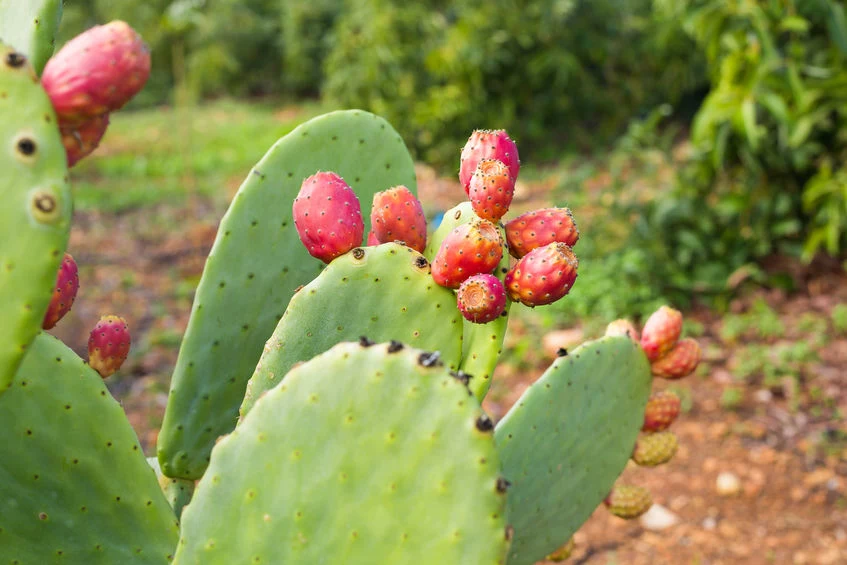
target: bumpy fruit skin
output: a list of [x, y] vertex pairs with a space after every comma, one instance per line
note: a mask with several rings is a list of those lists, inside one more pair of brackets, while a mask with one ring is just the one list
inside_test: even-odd
[[578, 261], [571, 248], [563, 243], [553, 243], [533, 250], [518, 261], [506, 275], [504, 282], [509, 296], [512, 300], [532, 307], [549, 304], [558, 300], [569, 292], [577, 277]]
[[73, 258], [69, 253], [65, 253], [63, 261], [58, 271], [56, 283], [51, 300], [42, 325], [43, 329], [52, 329], [70, 310], [75, 300], [79, 287], [78, 267]]
[[652, 505], [652, 498], [649, 491], [642, 487], [631, 485], [616, 485], [605, 499], [604, 503], [610, 512], [614, 515], [624, 519], [634, 519], [644, 514]]
[[604, 334], [607, 336], [624, 336], [628, 337], [636, 343], [640, 343], [640, 337], [637, 329], [631, 321], [624, 319], [619, 319], [609, 323]]
[[300, 239], [312, 256], [327, 263], [360, 245], [364, 234], [364, 225], [359, 201], [351, 187], [335, 172], [318, 172], [304, 180], [293, 204], [293, 218]]
[[692, 338], [686, 338], [677, 342], [667, 354], [655, 361], [651, 362], [651, 370], [654, 376], [670, 379], [675, 379], [684, 377], [692, 373], [696, 368], [701, 360], [702, 354], [701, 349], [697, 341]]
[[62, 142], [65, 148], [67, 156], [67, 164], [69, 168], [73, 166], [80, 160], [93, 152], [98, 146], [109, 124], [109, 114], [103, 114], [77, 126], [65, 126], [60, 128], [62, 136]]
[[641, 466], [651, 467], [660, 465], [670, 461], [677, 451], [678, 445], [677, 437], [670, 430], [642, 435], [637, 441], [633, 453], [632, 458], [634, 462]]
[[515, 142], [511, 140], [505, 130], [475, 130], [471, 135], [462, 150], [459, 177], [460, 183], [468, 194], [471, 179], [480, 161], [484, 159], [495, 159], [504, 163], [508, 166], [512, 179], [517, 180], [520, 167], [520, 160]]
[[681, 405], [680, 398], [674, 393], [670, 391], [660, 391], [652, 394], [647, 403], [645, 410], [645, 417], [642, 431], [649, 432], [657, 432], [665, 430], [673, 423], [680, 413]]
[[126, 22], [114, 21], [108, 24], [94, 27], [72, 39], [46, 64], [41, 81], [58, 115], [60, 126], [67, 127], [84, 123], [98, 116], [120, 109], [145, 85], [150, 72], [150, 51], [139, 35]]
[[131, 345], [131, 339], [126, 321], [118, 316], [108, 315], [100, 318], [91, 333], [88, 341], [89, 365], [105, 378], [117, 371], [126, 359]]
[[490, 322], [501, 316], [505, 309], [506, 301], [506, 293], [502, 282], [495, 276], [488, 274], [479, 274], [470, 277], [461, 284], [457, 292], [457, 305], [464, 318], [471, 322], [483, 324]]
[[680, 337], [682, 328], [682, 315], [680, 311], [666, 306], [662, 306], [648, 318], [642, 330], [641, 341], [641, 346], [648, 358], [652, 362], [666, 354], [674, 345]]
[[505, 224], [505, 228], [510, 254], [519, 259], [534, 249], [556, 242], [564, 243], [571, 247], [575, 246], [579, 239], [580, 235], [570, 208], [546, 208], [525, 213], [511, 220]]
[[575, 542], [572, 536], [567, 542], [554, 552], [546, 556], [545, 560], [558, 563], [566, 561], [571, 555], [575, 547]]
[[475, 220], [475, 221], [457, 226], [444, 239], [432, 262], [431, 273], [436, 283], [447, 288], [457, 288], [471, 276], [479, 274], [489, 274], [495, 269], [502, 258], [503, 242], [498, 229], [494, 224], [486, 220]]
[[484, 159], [479, 161], [478, 165], [470, 181], [468, 194], [473, 210], [479, 217], [497, 223], [508, 211], [514, 195], [515, 180], [511, 175], [507, 165], [497, 159]]
[[427, 231], [426, 220], [421, 203], [406, 186], [398, 186], [375, 194], [371, 214], [371, 222], [373, 234], [379, 243], [386, 243], [399, 241], [421, 253], [425, 250]]

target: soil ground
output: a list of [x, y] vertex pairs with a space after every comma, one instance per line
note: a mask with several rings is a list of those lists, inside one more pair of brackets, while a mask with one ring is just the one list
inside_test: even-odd
[[[611, 516], [602, 506], [576, 535], [576, 549], [568, 563], [593, 564], [847, 564], [847, 430], [843, 418], [847, 413], [847, 336], [831, 315], [838, 305], [847, 303], [847, 277], [836, 269], [809, 274], [798, 268], [801, 288], [792, 294], [759, 291], [733, 301], [728, 316], [700, 310], [685, 314], [697, 324], [706, 359], [698, 374], [679, 383], [656, 382], [657, 389], [672, 386], [682, 394], [687, 410], [672, 428], [680, 439], [680, 451], [669, 464], [653, 469], [627, 468], [621, 480], [650, 488], [655, 502], [670, 511], [678, 523], [661, 530]], [[192, 295], [214, 237], [220, 210], [200, 200], [187, 207], [148, 207], [117, 214], [77, 212], [69, 250], [81, 265], [81, 294], [71, 314], [54, 331], [83, 356], [88, 332], [101, 314], [116, 313], [127, 317], [133, 332], [133, 353], [119, 375], [110, 379], [109, 386], [125, 408], [148, 454], [154, 454], [156, 435], [166, 402], [168, 381], [191, 305]], [[530, 364], [500, 366], [486, 408], [499, 418], [545, 367], [558, 344], [581, 340], [581, 328], [559, 328], [545, 336], [546, 349], [534, 351]], [[755, 357], [809, 343], [814, 352], [788, 359], [785, 372], [767, 375], [761, 368], [743, 371]], [[421, 192], [429, 190], [432, 200], [457, 201], [456, 187], [423, 174]], [[783, 330], [765, 333], [758, 318], [751, 318], [746, 327], [738, 322], [764, 304], [770, 314], [767, 323]], [[718, 493], [717, 476], [729, 472], [738, 480], [738, 488]], [[531, 325], [518, 323], [507, 339], [513, 344], [531, 330]], [[728, 328], [730, 317], [738, 327]]]

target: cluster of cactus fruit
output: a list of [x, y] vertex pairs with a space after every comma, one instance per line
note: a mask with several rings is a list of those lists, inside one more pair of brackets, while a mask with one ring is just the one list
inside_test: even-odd
[[[360, 110], [333, 112], [308, 121], [278, 141], [249, 173], [221, 222], [199, 284], [173, 376], [155, 458], [145, 459], [134, 431], [102, 381], [125, 360], [130, 342], [125, 321], [106, 315], [91, 332], [87, 363], [48, 332], [73, 305], [79, 285], [76, 265], [66, 252], [72, 207], [67, 169], [97, 146], [110, 116], [140, 89], [149, 71], [149, 54], [138, 36], [122, 21], [91, 29], [49, 57], [62, 3], [56, 0], [0, 0], [0, 112], [7, 141], [0, 187], [6, 204], [0, 214], [0, 298], [7, 320], [0, 330], [0, 562], [17, 564], [216, 563], [484, 563], [517, 565], [564, 558], [572, 535], [603, 501], [616, 516], [636, 517], [651, 504], [643, 489], [614, 484], [630, 459], [641, 465], [659, 465], [672, 457], [677, 441], [667, 429], [679, 412], [679, 399], [664, 391], [651, 395], [652, 377], [679, 378], [693, 371], [700, 357], [695, 341], [680, 338], [681, 314], [665, 307], [649, 318], [640, 336], [629, 321], [611, 323], [606, 336], [560, 355], [498, 423], [481, 408], [499, 358], [512, 306], [546, 306], [568, 294], [576, 280], [578, 231], [568, 208], [541, 209], [506, 220], [520, 166], [516, 144], [501, 130], [474, 132], [461, 153], [459, 180], [468, 196], [429, 234], [423, 205], [417, 200], [414, 164], [400, 136], [381, 118]], [[373, 202], [369, 217], [362, 214], [360, 201]]]

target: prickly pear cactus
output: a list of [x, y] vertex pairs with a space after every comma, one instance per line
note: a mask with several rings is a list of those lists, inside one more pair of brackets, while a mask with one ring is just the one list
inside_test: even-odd
[[63, 4], [62, 0], [0, 0], [0, 40], [11, 46], [28, 57], [36, 73], [40, 75], [47, 61], [53, 54], [55, 43], [55, 37], [61, 20]]
[[0, 428], [4, 433], [0, 445], [0, 562], [21, 564], [114, 565], [118, 563], [166, 565], [172, 558], [178, 535], [175, 517], [158, 486], [154, 472], [147, 463], [134, 433], [122, 409], [104, 386], [102, 378], [61, 342], [48, 334], [42, 332], [32, 344], [16, 376], [13, 387], [0, 397]]
[[644, 418], [644, 410], [650, 391], [652, 380], [647, 359], [640, 347], [627, 337], [607, 337], [585, 344], [566, 356], [558, 358], [539, 380], [528, 389], [496, 427], [495, 437], [504, 474], [512, 484], [508, 499], [508, 517], [516, 532], [509, 554], [508, 565], [530, 565], [561, 546], [586, 520], [609, 492], [629, 459]]
[[401, 184], [415, 190], [416, 180], [413, 162], [400, 136], [385, 120], [365, 111], [338, 111], [307, 121], [277, 142], [249, 174], [222, 221], [198, 289], [174, 374], [159, 444], [159, 456], [163, 472], [170, 477], [199, 478], [205, 469], [214, 440], [234, 427], [247, 382], [261, 354], [263, 345], [277, 324], [296, 288], [311, 281], [321, 270], [322, 263], [312, 258], [299, 241], [292, 218], [292, 202], [305, 178], [320, 170], [338, 172], [353, 188], [366, 208], [370, 203], [374, 193]]
[[440, 360], [453, 370], [458, 368], [462, 351], [462, 318], [455, 305], [453, 292], [436, 284], [430, 275], [429, 265], [423, 256], [410, 248], [396, 243], [387, 243], [375, 247], [359, 248], [335, 260], [311, 283], [296, 293], [275, 331], [266, 344], [264, 353], [250, 381], [241, 411], [242, 415], [247, 413], [262, 393], [277, 385], [290, 368], [323, 352], [339, 342], [355, 340], [364, 335], [378, 341], [399, 340], [418, 348], [438, 351]]
[[505, 519], [505, 483], [500, 479], [497, 457], [492, 441], [491, 424], [463, 383], [449, 374], [446, 367], [433, 364], [431, 354], [394, 343], [371, 345], [343, 343], [292, 370], [279, 385], [262, 397], [237, 429], [214, 447], [209, 469], [199, 484], [193, 501], [185, 510], [175, 564], [287, 563], [292, 565], [340, 562], [350, 565], [380, 563], [471, 563], [480, 565], [505, 563], [508, 532]]
[[[463, 319], [463, 351], [460, 369], [473, 377], [470, 382], [470, 387], [479, 401], [483, 400], [491, 384], [491, 379], [502, 349], [508, 322], [508, 314], [511, 304], [507, 300], [505, 314], [499, 319], [486, 324], [476, 324]], [[474, 212], [470, 202], [464, 202], [445, 212], [443, 221], [430, 239], [424, 254], [430, 260], [435, 256], [444, 238], [456, 227], [479, 218]], [[504, 248], [503, 257], [494, 274], [502, 280], [508, 270], [509, 264], [509, 252]], [[501, 226], [501, 234], [506, 242], [504, 233]]]
[[3, 322], [0, 326], [0, 395], [9, 387], [26, 349], [40, 330], [50, 300], [69, 235], [72, 202], [67, 179], [66, 157], [52, 107], [26, 58], [10, 47], [0, 44], [0, 135], [3, 149], [0, 153], [0, 236], [0, 309], [3, 313]]

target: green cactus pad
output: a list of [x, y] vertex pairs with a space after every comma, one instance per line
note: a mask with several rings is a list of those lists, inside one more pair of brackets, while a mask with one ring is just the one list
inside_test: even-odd
[[67, 179], [66, 157], [51, 104], [26, 60], [11, 48], [0, 44], [0, 163], [0, 290], [0, 309], [3, 313], [3, 321], [0, 325], [0, 395], [9, 387], [26, 349], [40, 330], [50, 300], [69, 235], [72, 201]]
[[16, 376], [13, 387], [0, 397], [0, 428], [3, 432], [0, 448], [0, 563], [24, 565], [65, 565], [166, 564], [172, 559], [178, 536], [176, 520], [156, 481], [156, 476], [147, 463], [137, 439], [122, 409], [105, 387], [102, 378], [60, 341], [42, 332], [33, 343]]
[[63, 4], [62, 0], [0, 0], [0, 39], [28, 57], [36, 73], [40, 75], [46, 63], [53, 54], [55, 43], [55, 38], [61, 20]]
[[[460, 369], [471, 376], [470, 387], [478, 400], [482, 401], [491, 385], [493, 373], [501, 354], [508, 322], [508, 313], [511, 303], [507, 299], [505, 316], [486, 324], [478, 324], [463, 320], [463, 351]], [[455, 227], [479, 218], [473, 210], [470, 202], [464, 202], [445, 212], [443, 221], [429, 240], [425, 255], [430, 261], [434, 258], [443, 240]], [[503, 257], [494, 274], [502, 281], [509, 267], [510, 256], [504, 243]], [[501, 224], [500, 229], [504, 242], [506, 241], [504, 229]]]
[[456, 306], [453, 292], [436, 284], [430, 274], [429, 264], [422, 255], [412, 249], [396, 243], [387, 243], [375, 247], [359, 248], [336, 259], [311, 283], [296, 293], [278, 326], [265, 346], [265, 350], [250, 381], [241, 411], [242, 415], [247, 413], [260, 395], [278, 384], [282, 378], [295, 364], [309, 359], [342, 341], [355, 340], [364, 335], [376, 341], [398, 340], [417, 348], [438, 351], [443, 362], [451, 369], [458, 369], [462, 345], [462, 318]]
[[193, 495], [195, 488], [195, 481], [191, 480], [170, 478], [164, 475], [161, 471], [160, 465], [156, 457], [150, 457], [146, 460], [156, 473], [156, 477], [166, 499], [173, 510], [177, 518], [180, 518], [184, 508], [190, 501]]
[[214, 440], [234, 427], [247, 382], [262, 352], [263, 345], [273, 331], [296, 288], [312, 280], [324, 265], [309, 255], [298, 238], [292, 217], [292, 204], [304, 179], [321, 169], [338, 172], [356, 191], [363, 209], [368, 211], [374, 193], [400, 183], [416, 191], [415, 166], [400, 136], [385, 120], [362, 110], [333, 112], [306, 122], [278, 141], [248, 175], [223, 220], [200, 282], [172, 381], [168, 405], [159, 439], [159, 457], [165, 475], [195, 480], [203, 474]]
[[583, 345], [567, 356], [558, 358], [537, 382], [528, 389], [495, 429], [495, 437], [505, 477], [512, 482], [508, 500], [508, 518], [516, 531], [508, 561], [509, 565], [529, 565], [543, 558], [569, 539], [607, 495], [629, 459], [640, 428], [652, 381], [648, 361], [639, 346], [626, 337], [607, 337]]
[[467, 389], [442, 366], [430, 366], [427, 353], [397, 344], [364, 345], [344, 342], [289, 372], [283, 383], [263, 396], [238, 428], [214, 447], [211, 463], [183, 517], [182, 530], [175, 561], [176, 565], [341, 563], [352, 565], [432, 563], [485, 565], [505, 562], [509, 535], [504, 518], [505, 492], [492, 439], [491, 424]]

